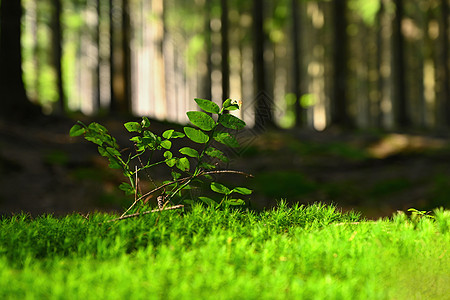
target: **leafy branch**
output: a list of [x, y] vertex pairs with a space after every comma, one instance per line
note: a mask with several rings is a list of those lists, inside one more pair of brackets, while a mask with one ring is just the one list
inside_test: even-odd
[[[229, 170], [215, 170], [218, 164], [211, 164], [208, 160], [213, 159], [227, 164], [230, 160], [221, 150], [214, 146], [216, 143], [231, 147], [239, 147], [239, 143], [229, 130], [236, 131], [245, 127], [245, 122], [228, 112], [234, 110], [240, 109], [242, 103], [228, 98], [221, 107], [209, 100], [195, 98], [196, 103], [203, 111], [190, 111], [186, 113], [193, 126], [185, 126], [182, 133], [172, 129], [164, 131], [160, 136], [149, 130], [150, 120], [144, 116], [140, 122], [128, 122], [123, 125], [128, 132], [135, 134], [130, 140], [134, 145], [134, 153], [125, 154], [105, 127], [95, 122], [87, 125], [80, 121], [70, 129], [70, 136], [80, 136], [84, 135], [85, 139], [97, 145], [99, 154], [109, 160], [109, 168], [120, 169], [129, 182], [120, 183], [119, 188], [129, 195], [134, 195], [134, 201], [125, 211], [120, 218], [125, 218], [126, 214], [136, 206], [136, 204], [158, 192], [162, 193], [162, 197], [165, 206], [169, 202], [176, 204], [183, 202], [181, 191], [192, 188], [191, 184], [194, 180], [211, 179], [210, 175], [227, 173], [252, 177], [244, 172]], [[252, 190], [242, 187], [229, 188], [212, 180], [210, 187], [212, 191], [220, 194], [222, 198], [218, 202], [206, 196], [201, 196], [196, 199], [192, 199], [218, 208], [223, 205], [245, 205], [245, 200], [238, 198], [233, 198], [232, 194], [250, 195]], [[172, 179], [167, 181], [142, 195], [139, 188], [139, 173], [145, 171], [149, 179], [153, 181], [149, 175], [148, 170], [160, 164], [165, 164], [171, 169]], [[201, 145], [200, 151], [188, 146], [182, 147], [177, 152], [183, 156], [176, 156], [172, 150], [172, 140], [185, 138], [186, 136], [190, 141]], [[163, 160], [152, 162], [153, 154], [158, 151], [162, 152]], [[144, 159], [144, 153], [149, 153], [148, 158]], [[197, 161], [192, 168], [191, 164], [192, 160]], [[217, 115], [216, 121], [211, 115]], [[175, 198], [179, 199], [174, 203]]]

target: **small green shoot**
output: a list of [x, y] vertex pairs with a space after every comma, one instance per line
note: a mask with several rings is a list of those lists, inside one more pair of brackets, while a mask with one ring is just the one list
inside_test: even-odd
[[[240, 147], [233, 133], [245, 127], [245, 122], [237, 117], [228, 113], [230, 111], [240, 109], [243, 104], [239, 101], [228, 99], [224, 102], [222, 108], [210, 100], [195, 98], [196, 102], [202, 111], [187, 111], [187, 116], [193, 126], [185, 126], [182, 133], [172, 129], [164, 131], [160, 136], [150, 130], [150, 120], [144, 116], [140, 122], [128, 122], [123, 125], [128, 132], [135, 134], [130, 140], [134, 145], [133, 151], [126, 152], [120, 148], [116, 140], [103, 125], [93, 122], [87, 125], [79, 120], [70, 130], [70, 137], [83, 136], [87, 140], [97, 145], [99, 154], [109, 160], [109, 168], [120, 169], [127, 180], [118, 186], [128, 195], [134, 195], [135, 202], [123, 213], [122, 218], [139, 202], [156, 193], [163, 197], [161, 209], [169, 204], [190, 203], [183, 198], [183, 191], [190, 189], [193, 181], [211, 180], [211, 174], [231, 173], [252, 176], [238, 171], [217, 169], [218, 162], [228, 163], [229, 159], [224, 152], [216, 146], [221, 144], [228, 147]], [[212, 180], [210, 189], [224, 196], [219, 204], [211, 199], [203, 196], [193, 199], [218, 208], [223, 204], [232, 205], [244, 205], [246, 200], [238, 198], [232, 198], [232, 193], [248, 196], [252, 191], [243, 187], [238, 187], [230, 189]], [[139, 174], [144, 171], [150, 179], [149, 170], [159, 164], [164, 164], [171, 169], [172, 178], [148, 192], [142, 192], [139, 183]], [[175, 152], [172, 148], [172, 140], [186, 138], [199, 145], [199, 150], [186, 145]], [[158, 161], [152, 161], [155, 152], [162, 152], [163, 159]], [[214, 119], [210, 114], [217, 115]], [[217, 162], [212, 165], [211, 161]]]

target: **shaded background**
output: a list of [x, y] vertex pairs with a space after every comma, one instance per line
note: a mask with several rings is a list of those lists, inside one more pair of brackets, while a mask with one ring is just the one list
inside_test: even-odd
[[[36, 213], [119, 209], [129, 201], [114, 188], [121, 180], [95, 153], [95, 147], [66, 136], [75, 119], [100, 120], [118, 136], [122, 146], [127, 147], [127, 136], [120, 124], [144, 114], [152, 118], [155, 132], [187, 121], [185, 111], [196, 109], [194, 97], [210, 99], [218, 103], [229, 97], [243, 100], [243, 108], [239, 115], [249, 126], [240, 138], [244, 148], [234, 154], [230, 167], [254, 173], [257, 177], [249, 184], [258, 191], [253, 200], [255, 207], [271, 206], [279, 198], [308, 203], [316, 201], [333, 202], [346, 209], [355, 208], [370, 216], [387, 215], [398, 209], [416, 208], [425, 209], [448, 205], [450, 182], [450, 165], [448, 131], [450, 123], [449, 34], [449, 0], [365, 0], [306, 1], [296, 0], [256, 1], [100, 0], [9, 1], [1, 0], [0, 5], [0, 176], [0, 205], [2, 214], [23, 210]], [[157, 181], [165, 174], [157, 170], [154, 175]], [[223, 178], [236, 184], [241, 179]]]

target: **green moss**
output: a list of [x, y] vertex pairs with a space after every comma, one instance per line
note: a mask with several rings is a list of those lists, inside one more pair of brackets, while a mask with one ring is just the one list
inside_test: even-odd
[[276, 209], [259, 212], [226, 209], [221, 211], [195, 206], [191, 211], [169, 211], [116, 222], [103, 223], [116, 216], [95, 213], [86, 219], [76, 214], [58, 219], [48, 215], [31, 220], [26, 214], [0, 220], [0, 299], [260, 299], [444, 299], [450, 292], [449, 281], [450, 257], [447, 253], [450, 242], [450, 212], [442, 210], [435, 211], [435, 219], [419, 218], [413, 222], [405, 214], [375, 222], [360, 219], [357, 214], [343, 214], [334, 207], [321, 205], [287, 207], [283, 202]]

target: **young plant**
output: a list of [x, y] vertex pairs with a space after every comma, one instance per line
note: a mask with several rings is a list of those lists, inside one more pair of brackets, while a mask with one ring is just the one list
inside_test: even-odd
[[411, 213], [411, 215], [410, 217], [412, 221], [417, 221], [423, 219], [432, 219], [436, 218], [432, 215], [430, 214], [433, 212], [429, 211], [421, 211], [414, 208], [411, 208], [407, 211]]
[[[84, 135], [85, 139], [97, 145], [99, 154], [109, 159], [109, 168], [120, 169], [128, 181], [120, 184], [119, 188], [129, 195], [134, 194], [135, 201], [125, 212], [122, 217], [139, 202], [158, 192], [158, 205], [161, 210], [169, 203], [177, 204], [181, 202], [189, 203], [181, 197], [183, 190], [192, 188], [193, 182], [199, 181], [203, 182], [204, 179], [212, 180], [211, 175], [215, 174], [230, 173], [251, 176], [242, 172], [230, 170], [216, 170], [218, 164], [209, 163], [211, 159], [226, 163], [230, 160], [215, 144], [220, 144], [230, 147], [239, 147], [239, 144], [232, 132], [245, 128], [245, 122], [227, 112], [240, 109], [242, 102], [230, 99], [225, 100], [222, 107], [209, 100], [195, 98], [196, 103], [204, 111], [190, 111], [186, 113], [193, 126], [184, 126], [183, 133], [171, 129], [164, 131], [160, 136], [149, 130], [150, 122], [146, 116], [139, 122], [128, 122], [123, 125], [131, 133], [137, 134], [129, 140], [134, 143], [134, 150], [125, 155], [117, 143], [104, 126], [94, 122], [88, 125], [79, 121], [70, 129], [70, 136], [74, 137]], [[161, 185], [146, 193], [141, 193], [138, 173], [145, 171], [150, 179], [148, 170], [160, 164], [164, 164], [171, 169], [172, 178]], [[207, 197], [201, 196], [195, 199], [218, 208], [223, 204], [234, 205], [246, 204], [244, 200], [231, 198], [231, 193], [238, 193], [242, 195], [250, 195], [252, 191], [246, 188], [240, 187], [230, 189], [214, 181], [210, 185], [212, 191], [223, 195], [222, 200], [217, 202]], [[195, 143], [200, 145], [200, 151], [188, 146], [183, 147], [176, 152], [172, 150], [172, 139], [186, 138]], [[154, 153], [163, 150], [163, 159], [154, 163], [153, 158]]]
[[236, 187], [231, 189], [224, 185], [217, 182], [212, 182], [210, 186], [211, 190], [222, 195], [222, 200], [218, 204], [212, 199], [208, 197], [203, 196], [199, 197], [202, 201], [209, 204], [214, 206], [219, 207], [223, 204], [232, 205], [245, 205], [245, 200], [238, 198], [231, 198], [231, 194], [235, 193], [243, 195], [249, 195], [253, 192], [251, 190], [244, 187]]

